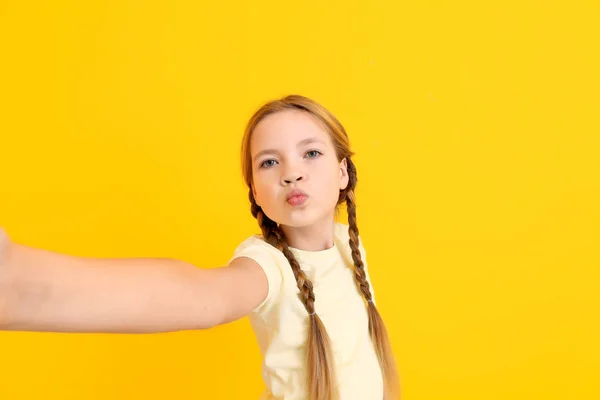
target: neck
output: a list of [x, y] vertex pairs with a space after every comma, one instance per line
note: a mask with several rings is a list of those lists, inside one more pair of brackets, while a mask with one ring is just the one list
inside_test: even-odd
[[320, 251], [330, 249], [334, 244], [334, 220], [333, 218], [323, 220], [311, 225], [299, 227], [296, 227], [280, 225], [280, 227], [286, 236], [289, 246], [300, 250], [313, 251]]

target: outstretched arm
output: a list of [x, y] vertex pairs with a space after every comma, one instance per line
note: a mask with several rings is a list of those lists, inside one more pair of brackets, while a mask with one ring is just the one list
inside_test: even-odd
[[150, 258], [110, 259], [76, 257], [11, 243], [4, 234], [4, 252], [0, 233], [0, 330], [27, 331], [118, 333], [151, 333], [209, 328], [244, 317], [267, 296], [267, 278], [260, 266], [249, 258], [238, 258], [226, 267], [210, 269], [198, 268], [185, 262], [172, 259]]

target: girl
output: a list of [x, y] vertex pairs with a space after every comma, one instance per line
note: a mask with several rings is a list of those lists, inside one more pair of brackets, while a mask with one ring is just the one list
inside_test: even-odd
[[[0, 329], [26, 331], [125, 333], [146, 333], [208, 328], [249, 316], [263, 356], [263, 377], [267, 388], [262, 399], [361, 400], [399, 399], [399, 380], [386, 328], [376, 307], [356, 219], [355, 192], [357, 177], [347, 134], [337, 118], [315, 101], [299, 95], [292, 95], [262, 105], [249, 120], [242, 142], [242, 170], [248, 188], [252, 214], [258, 222], [263, 234], [250, 236], [238, 246], [226, 267], [205, 270], [174, 259], [104, 259], [72, 257], [12, 243], [0, 229]], [[335, 222], [337, 207], [346, 202], [349, 225]]]

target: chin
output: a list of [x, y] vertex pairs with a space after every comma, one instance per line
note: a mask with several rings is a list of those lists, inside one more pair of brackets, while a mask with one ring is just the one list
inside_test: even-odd
[[309, 215], [301, 215], [289, 216], [283, 219], [283, 222], [279, 223], [282, 225], [294, 228], [298, 228], [309, 227], [316, 224], [320, 223], [330, 218], [330, 215], [317, 215], [311, 214]]
[[334, 213], [323, 212], [322, 210], [317, 210], [309, 206], [309, 207], [290, 209], [263, 210], [270, 219], [281, 225], [294, 228], [299, 228], [308, 227], [323, 221], [324, 220], [334, 217]]
[[290, 227], [298, 228], [311, 225], [315, 220], [314, 216], [304, 215], [306, 214], [301, 215], [292, 213], [269, 213], [266, 211], [264, 211], [268, 218], [274, 221], [278, 224]]

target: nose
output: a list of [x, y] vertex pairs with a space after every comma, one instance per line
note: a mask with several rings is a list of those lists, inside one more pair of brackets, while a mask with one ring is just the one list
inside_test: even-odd
[[302, 176], [300, 175], [296, 176], [289, 176], [283, 179], [283, 184], [289, 184], [293, 182], [300, 181], [302, 178]]
[[286, 171], [285, 172], [282, 176], [282, 185], [288, 185], [294, 182], [301, 181], [304, 177], [304, 175], [299, 169], [295, 168], [294, 169], [290, 169]]

